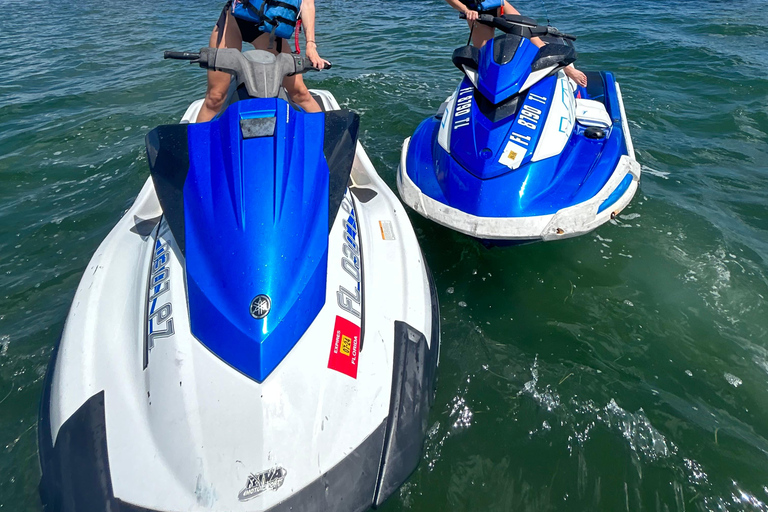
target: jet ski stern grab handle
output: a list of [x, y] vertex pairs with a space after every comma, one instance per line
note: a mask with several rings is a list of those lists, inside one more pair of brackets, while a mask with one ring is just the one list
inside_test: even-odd
[[[270, 98], [277, 97], [284, 77], [302, 73], [316, 69], [309, 60], [300, 55], [286, 53], [282, 53], [277, 56], [264, 50], [254, 50], [243, 52], [236, 49], [206, 47], [201, 49], [199, 53], [165, 51], [163, 57], [167, 59], [186, 60], [192, 63], [198, 63], [201, 68], [216, 71], [226, 72], [233, 75], [238, 84], [245, 84], [250, 96], [256, 98]], [[332, 66], [328, 64], [324, 69], [328, 69]]]

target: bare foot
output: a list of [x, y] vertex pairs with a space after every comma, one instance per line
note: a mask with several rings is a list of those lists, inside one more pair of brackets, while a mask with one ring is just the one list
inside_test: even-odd
[[579, 85], [583, 87], [587, 87], [587, 79], [586, 75], [582, 72], [576, 69], [572, 63], [564, 69], [565, 74]]

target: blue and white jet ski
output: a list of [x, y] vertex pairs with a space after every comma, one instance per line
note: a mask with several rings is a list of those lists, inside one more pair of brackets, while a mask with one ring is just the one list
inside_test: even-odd
[[[519, 242], [567, 238], [587, 233], [611, 219], [626, 207], [637, 190], [641, 169], [635, 158], [619, 86], [611, 72], [588, 72], [588, 87], [577, 86], [562, 70], [577, 59], [572, 37], [551, 27], [538, 26], [533, 19], [512, 15], [500, 17], [481, 15], [479, 21], [504, 32], [479, 49], [468, 45], [454, 51], [453, 62], [466, 76], [434, 116], [422, 121], [412, 137], [404, 141], [397, 182], [402, 200], [426, 218], [481, 240]], [[537, 35], [549, 43], [540, 49], [529, 40]]]
[[151, 175], [134, 203], [97, 250], [81, 280], [47, 375], [39, 424], [42, 499], [48, 512], [242, 511], [361, 511], [380, 504], [405, 481], [419, 462], [433, 390], [439, 347], [439, 319], [436, 292], [405, 209], [377, 174], [357, 138], [359, 117], [340, 107], [328, 91], [313, 91], [324, 112], [308, 114], [290, 104], [280, 86], [284, 76], [308, 70], [300, 56], [205, 48], [198, 53], [166, 55], [196, 61], [204, 68], [230, 72], [234, 77], [226, 107], [212, 122], [195, 124], [203, 100], [192, 103], [179, 125], [159, 126], [146, 139]]

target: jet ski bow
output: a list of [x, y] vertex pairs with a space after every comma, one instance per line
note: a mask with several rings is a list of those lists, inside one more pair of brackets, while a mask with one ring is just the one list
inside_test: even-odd
[[[619, 85], [611, 72], [587, 72], [588, 87], [577, 86], [562, 70], [577, 59], [572, 37], [521, 16], [507, 15], [500, 18], [482, 14], [479, 21], [504, 32], [479, 49], [472, 46], [459, 47], [453, 54], [453, 62], [465, 76], [451, 96], [441, 106], [436, 115], [424, 120], [404, 143], [396, 181], [403, 202], [428, 219], [465, 234], [491, 243], [545, 241], [573, 237], [589, 232], [613, 218], [627, 206], [637, 190], [641, 169], [635, 157]], [[548, 44], [538, 49], [529, 38], [540, 37]]]

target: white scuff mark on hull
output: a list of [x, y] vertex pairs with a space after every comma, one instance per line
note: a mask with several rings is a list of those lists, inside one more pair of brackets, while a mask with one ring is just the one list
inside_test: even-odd
[[208, 483], [205, 479], [204, 475], [200, 473], [197, 478], [195, 490], [195, 494], [198, 505], [211, 509], [212, 509], [217, 501], [216, 491], [213, 485]]

